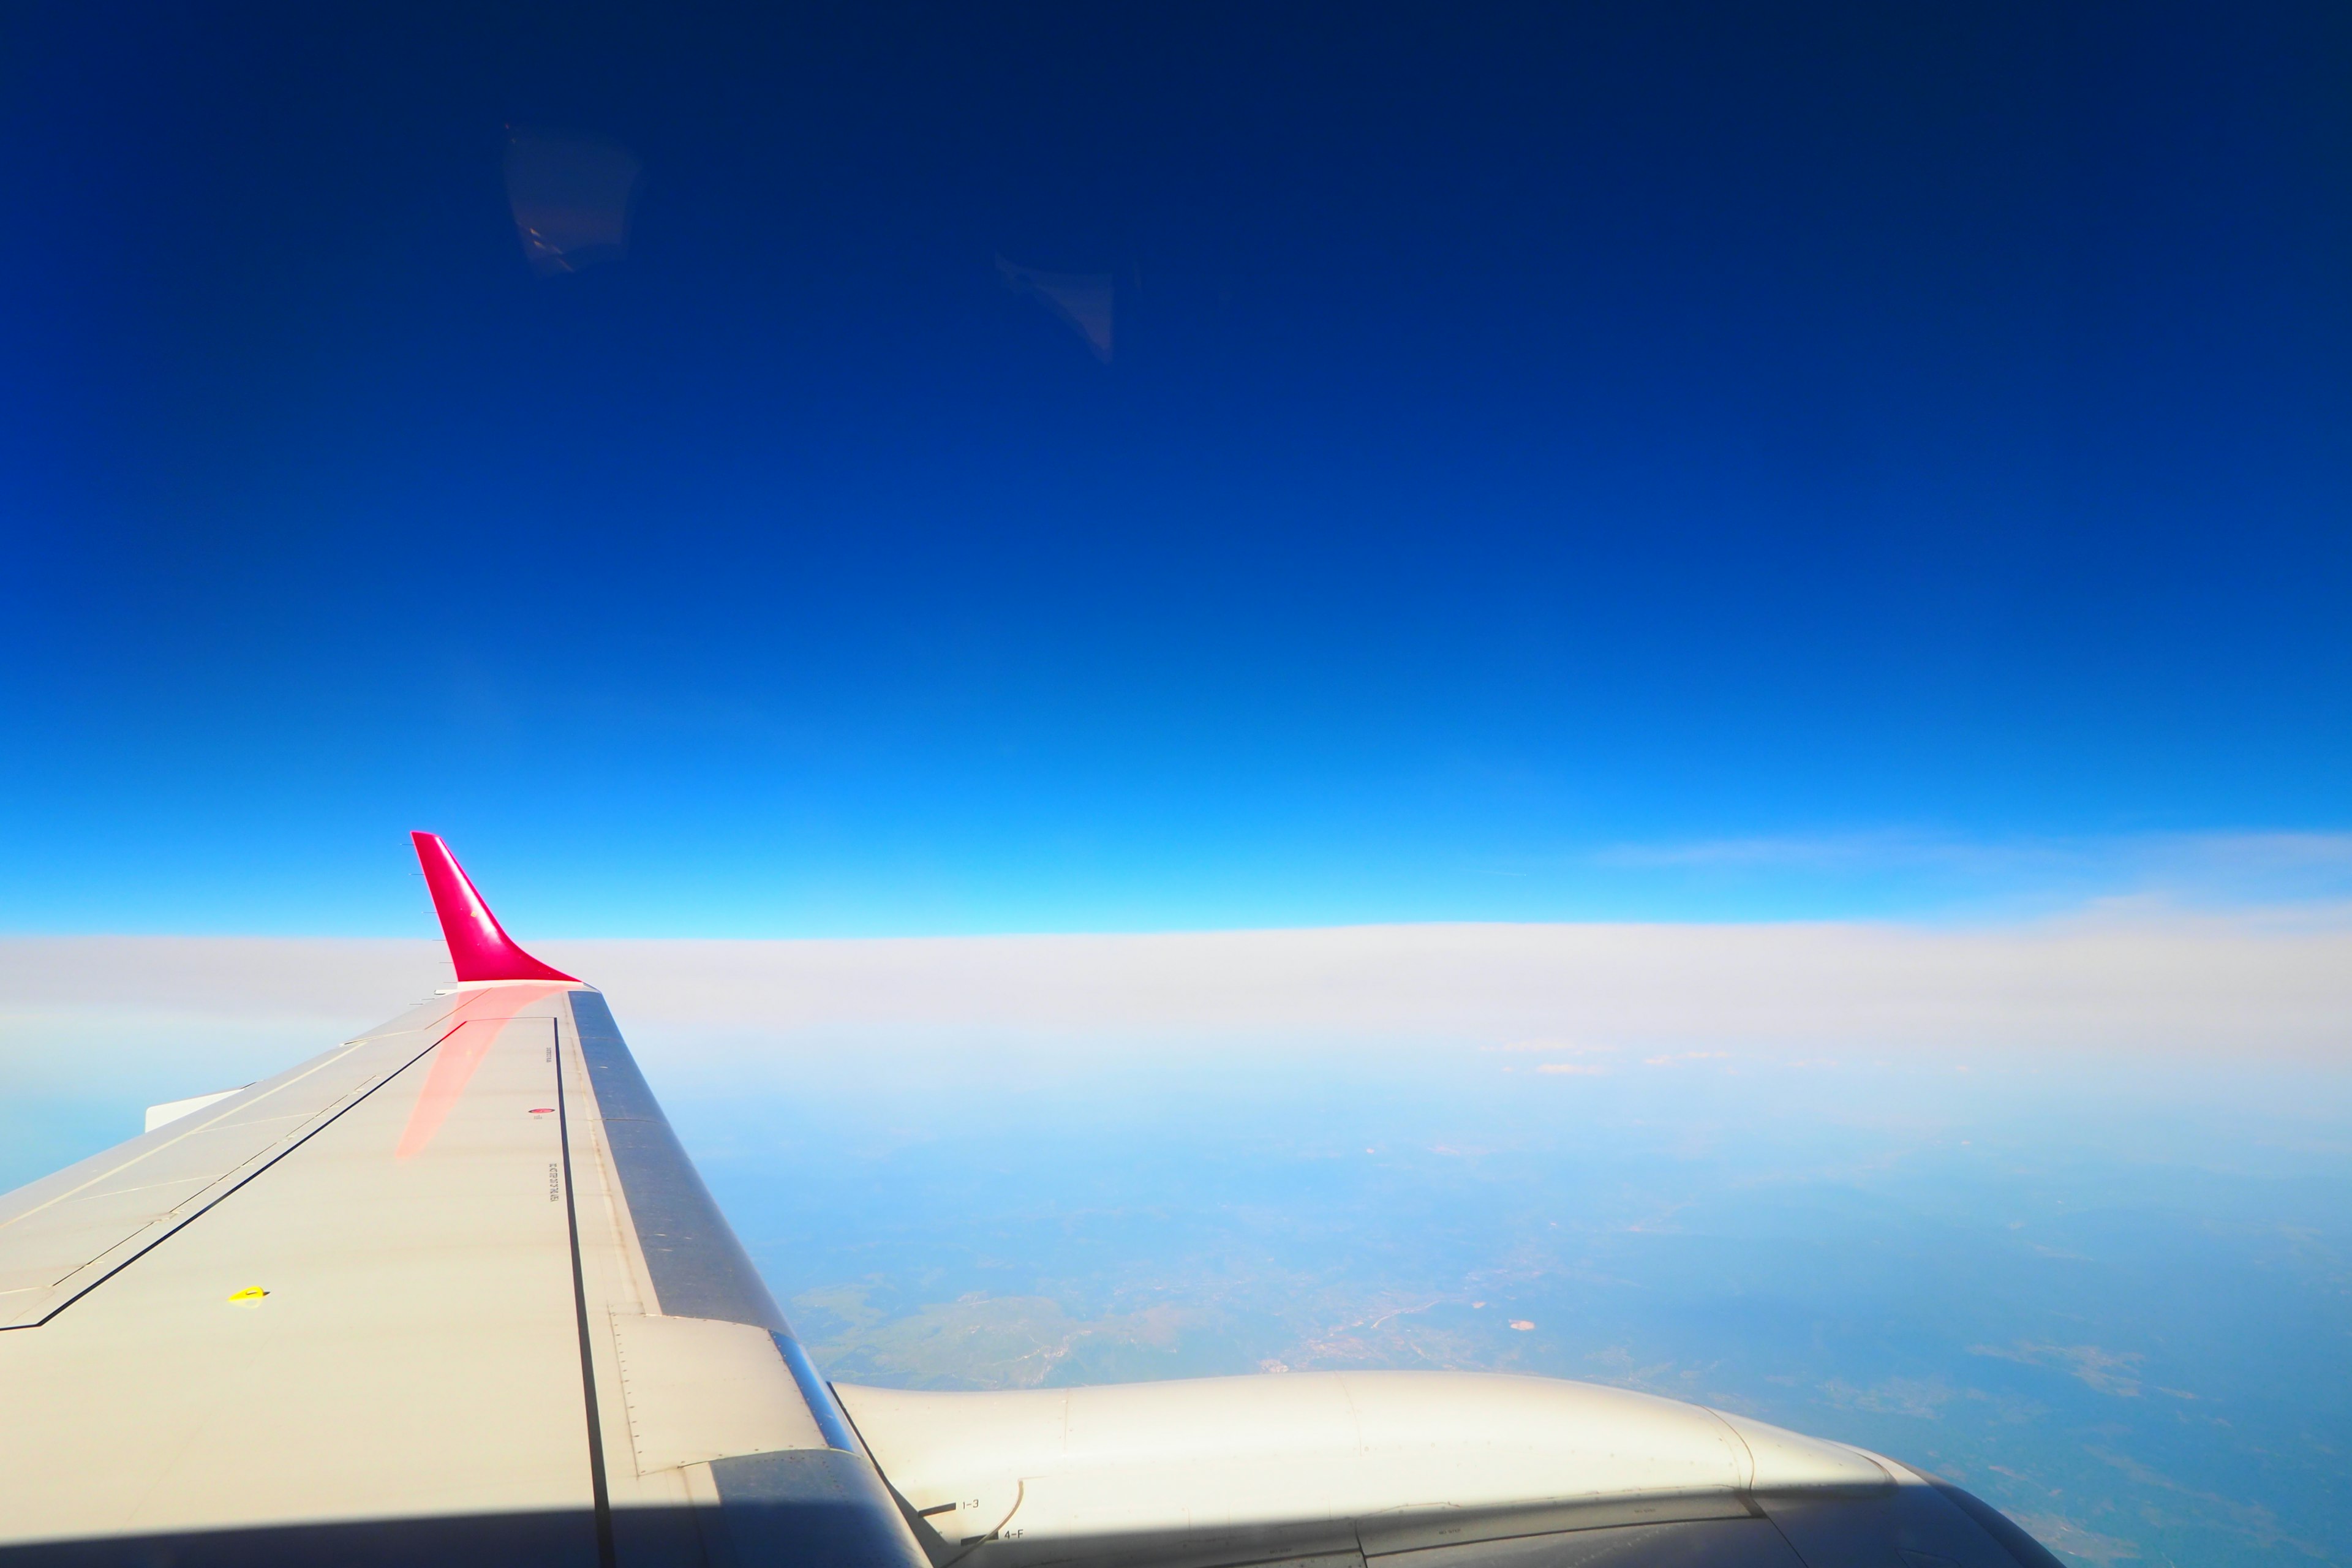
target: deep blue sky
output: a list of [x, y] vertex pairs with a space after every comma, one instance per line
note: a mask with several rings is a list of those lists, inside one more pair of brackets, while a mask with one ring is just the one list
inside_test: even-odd
[[[0, 928], [422, 931], [404, 831], [444, 831], [518, 927], [574, 934], [873, 932], [1430, 919], [1873, 913], [1988, 894], [1917, 866], [1971, 847], [2352, 826], [2352, 11], [2310, 6], [906, 6], [680, 8], [12, 8], [0, 46], [8, 241], [1, 247]], [[627, 256], [570, 277], [532, 274], [501, 175], [509, 126], [601, 135], [644, 161]], [[1118, 279], [1113, 363], [998, 278], [996, 258]], [[1794, 853], [1715, 876], [1615, 847], [1782, 837], [1842, 845], [1829, 871]]]

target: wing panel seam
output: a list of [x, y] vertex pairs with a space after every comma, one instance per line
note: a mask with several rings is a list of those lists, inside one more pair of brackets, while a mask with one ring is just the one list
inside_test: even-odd
[[555, 1088], [567, 1227], [580, 1357], [599, 1568], [616, 1568], [617, 1561], [600, 1414], [595, 1384], [595, 1364], [580, 1239], [569, 1130], [569, 1117], [561, 1023], [550, 1018], [556, 1043]]

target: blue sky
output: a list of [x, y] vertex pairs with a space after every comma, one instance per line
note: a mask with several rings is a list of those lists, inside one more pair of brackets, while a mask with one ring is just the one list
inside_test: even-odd
[[[6, 930], [421, 932], [404, 830], [443, 831], [518, 928], [569, 934], [770, 935], [1248, 926], [1395, 920], [1947, 915], [2146, 890], [2252, 900], [2343, 898], [2352, 705], [2352, 26], [2338, 7], [1643, 7], [1531, 22], [1387, 9], [856, 7], [784, 13], [86, 12], [10, 23], [0, 392], [0, 809], [13, 826], [0, 902]], [[514, 127], [616, 142], [642, 162], [625, 255], [551, 278], [526, 264], [501, 168]], [[1004, 286], [996, 260], [1109, 279], [1118, 342], [1107, 365], [1053, 312]]]

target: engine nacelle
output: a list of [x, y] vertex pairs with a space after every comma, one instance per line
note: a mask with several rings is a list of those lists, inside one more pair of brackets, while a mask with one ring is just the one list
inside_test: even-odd
[[1004, 1393], [926, 1393], [839, 1385], [835, 1389], [938, 1568], [1564, 1568], [1591, 1563], [1667, 1563], [1705, 1568], [2053, 1568], [2055, 1559], [1988, 1505], [1888, 1458], [1706, 1407], [1617, 1388], [1523, 1375], [1410, 1372], [1297, 1373]]

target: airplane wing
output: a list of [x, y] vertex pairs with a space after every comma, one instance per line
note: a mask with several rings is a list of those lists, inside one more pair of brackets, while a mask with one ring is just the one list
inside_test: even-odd
[[1550, 1380], [1427, 1373], [1290, 1374], [1089, 1389], [959, 1394], [831, 1387], [818, 1375], [672, 1132], [597, 990], [529, 956], [508, 936], [437, 837], [415, 836], [458, 980], [388, 1023], [247, 1089], [155, 1108], [144, 1134], [0, 1199], [0, 1565], [533, 1563], [581, 1568], [1559, 1568], [1601, 1563], [1759, 1568], [2046, 1568], [2056, 1561], [1985, 1504], [1886, 1459], [1673, 1401]]

